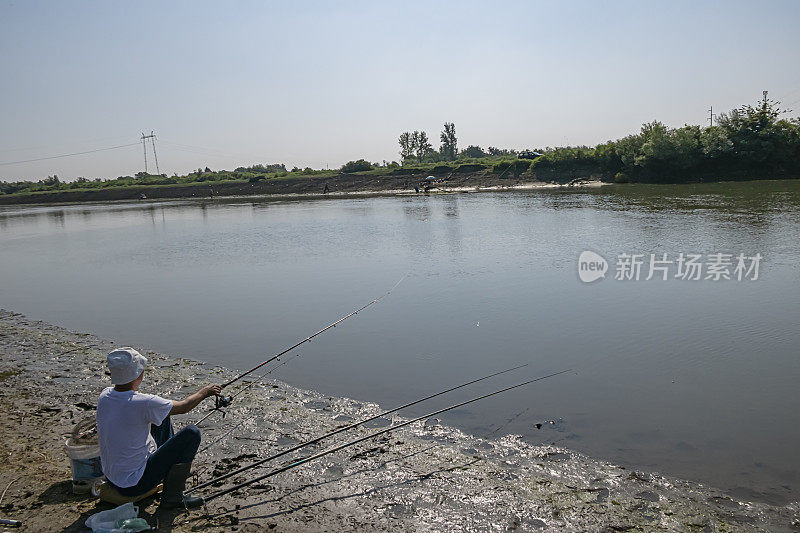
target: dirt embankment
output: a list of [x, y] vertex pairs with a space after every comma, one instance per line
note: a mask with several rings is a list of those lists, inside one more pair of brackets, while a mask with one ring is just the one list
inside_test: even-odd
[[[144, 195], [149, 199], [195, 198], [217, 196], [349, 194], [361, 192], [414, 191], [415, 185], [422, 191], [428, 172], [405, 172], [401, 170], [384, 176], [346, 174], [330, 177], [303, 177], [279, 178], [253, 182], [230, 181], [207, 184], [194, 184], [54, 191], [54, 192], [0, 196], [0, 205], [43, 203], [77, 203], [99, 201], [138, 200]], [[450, 172], [446, 175], [437, 175], [438, 181], [433, 185], [439, 190], [478, 188], [500, 188], [524, 185], [546, 185], [528, 176], [519, 180], [497, 174], [489, 170], [462, 165], [467, 169], [459, 172]]]
[[[157, 496], [140, 501], [140, 514], [161, 531], [470, 531], [505, 530], [536, 531], [791, 531], [800, 528], [800, 508], [797, 503], [783, 507], [737, 501], [713, 489], [686, 482], [630, 470], [590, 459], [556, 446], [529, 446], [514, 436], [502, 436], [502, 424], [490, 438], [474, 438], [430, 419], [349, 448], [210, 502], [205, 510], [186, 512], [158, 510]], [[70, 469], [62, 444], [79, 418], [93, 415], [97, 395], [108, 384], [104, 356], [114, 344], [88, 334], [72, 332], [0, 309], [0, 499], [0, 517], [22, 520], [24, 531], [81, 531], [86, 517], [109, 506], [71, 492]], [[379, 405], [329, 397], [266, 379], [237, 398], [224, 420], [217, 413], [202, 425], [203, 440], [194, 471], [201, 482], [347, 423], [379, 413]], [[234, 374], [230, 370], [195, 361], [145, 352], [150, 362], [142, 390], [177, 399], [209, 382], [221, 382]], [[403, 418], [383, 419], [271, 465], [274, 469], [299, 457], [372, 432]], [[177, 426], [197, 420], [209, 405], [201, 405], [197, 412], [175, 419]], [[270, 471], [264, 466], [254, 473]]]

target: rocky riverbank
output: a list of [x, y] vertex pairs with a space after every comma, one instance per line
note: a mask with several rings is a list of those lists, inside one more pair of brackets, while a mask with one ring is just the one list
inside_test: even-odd
[[[800, 529], [800, 507], [797, 502], [784, 507], [738, 501], [703, 485], [620, 468], [555, 446], [530, 446], [513, 436], [481, 439], [428, 420], [349, 448], [209, 503], [206, 509], [187, 513], [157, 510], [157, 497], [140, 501], [140, 514], [161, 531], [297, 531], [301, 530], [460, 531], [512, 530], [533, 531], [794, 531]], [[0, 452], [3, 462], [0, 479], [0, 517], [21, 520], [26, 531], [81, 531], [88, 515], [110, 507], [88, 496], [73, 495], [63, 443], [79, 418], [93, 415], [97, 394], [108, 384], [104, 356], [115, 344], [86, 333], [74, 332], [0, 309]], [[197, 480], [203, 481], [347, 423], [381, 411], [377, 405], [330, 397], [267, 379], [240, 395], [224, 419], [215, 413], [201, 427], [204, 439], [195, 467]], [[151, 361], [141, 390], [177, 399], [209, 382], [221, 382], [235, 373], [231, 370], [181, 357], [171, 357], [141, 350]], [[370, 427], [360, 428], [315, 447], [317, 451], [390, 425], [392, 420], [378, 420]], [[196, 413], [175, 418], [176, 426], [194, 422], [205, 413], [203, 404]]]

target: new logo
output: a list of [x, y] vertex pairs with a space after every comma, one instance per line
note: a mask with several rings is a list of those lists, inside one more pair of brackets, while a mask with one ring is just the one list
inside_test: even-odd
[[597, 253], [588, 250], [582, 252], [579, 257], [578, 264], [578, 274], [582, 282], [589, 283], [605, 277], [608, 267], [607, 261]]

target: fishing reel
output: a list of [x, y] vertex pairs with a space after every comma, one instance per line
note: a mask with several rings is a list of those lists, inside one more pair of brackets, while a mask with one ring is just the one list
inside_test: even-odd
[[219, 395], [215, 397], [215, 409], [219, 409], [227, 407], [231, 405], [233, 399], [234, 398], [230, 395], [225, 396]]
[[210, 415], [214, 411], [220, 411], [222, 414], [222, 418], [224, 418], [226, 414], [225, 408], [231, 405], [234, 396], [228, 395], [226, 396], [218, 395], [215, 398], [215, 406], [211, 409], [209, 413], [206, 417]]

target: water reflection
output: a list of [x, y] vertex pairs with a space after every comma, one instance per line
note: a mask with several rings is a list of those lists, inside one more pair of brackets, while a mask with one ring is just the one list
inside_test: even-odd
[[416, 203], [420, 201], [416, 199], [409, 199], [408, 202], [413, 202], [413, 205], [407, 205], [403, 207], [403, 213], [407, 219], [415, 221], [428, 221], [431, 217], [431, 210], [427, 202], [423, 204]]

